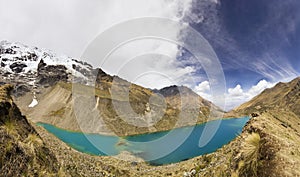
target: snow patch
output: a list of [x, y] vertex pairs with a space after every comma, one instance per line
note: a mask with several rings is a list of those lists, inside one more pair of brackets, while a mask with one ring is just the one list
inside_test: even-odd
[[36, 107], [34, 106], [38, 105], [38, 102], [36, 98], [33, 98], [32, 102], [31, 103], [28, 107], [31, 108]]

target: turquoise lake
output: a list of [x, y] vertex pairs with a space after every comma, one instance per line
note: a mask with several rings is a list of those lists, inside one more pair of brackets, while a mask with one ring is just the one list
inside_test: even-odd
[[173, 163], [181, 161], [205, 154], [213, 152], [224, 145], [228, 143], [241, 133], [243, 128], [249, 119], [249, 117], [244, 117], [240, 118], [235, 118], [212, 121], [194, 126], [178, 128], [168, 131], [145, 134], [129, 136], [125, 137], [109, 136], [68, 131], [49, 124], [42, 123], [38, 123], [38, 125], [43, 127], [48, 131], [70, 146], [78, 151], [94, 155], [110, 155], [108, 156], [116, 155], [123, 151], [128, 151], [143, 159], [153, 165], [159, 165]]

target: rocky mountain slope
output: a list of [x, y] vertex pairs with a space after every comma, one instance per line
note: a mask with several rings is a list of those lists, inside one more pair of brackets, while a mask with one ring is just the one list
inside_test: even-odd
[[[28, 122], [25, 116], [23, 116], [11, 97], [9, 93], [13, 91], [13, 87], [10, 85], [0, 86], [0, 176], [7, 177], [32, 176], [43, 176], [47, 177], [51, 176], [56, 177], [83, 176], [89, 177], [92, 176], [132, 176], [129, 170], [130, 163], [121, 161], [115, 158], [108, 157], [92, 156], [78, 152], [73, 150], [53, 135], [49, 133], [44, 129]], [[145, 162], [143, 165], [146, 166]], [[131, 173], [136, 173], [136, 171]]]
[[247, 115], [251, 114], [253, 116], [243, 130], [243, 133], [233, 141], [216, 152], [200, 158], [197, 172], [201, 176], [210, 176], [214, 175], [221, 176], [293, 176], [300, 176], [300, 171], [298, 167], [300, 166], [300, 114], [299, 110], [300, 106], [300, 78], [297, 78], [287, 83], [279, 83], [274, 87], [266, 90], [248, 102], [235, 109], [231, 114], [240, 115]]
[[18, 108], [14, 103], [8, 93], [14, 88], [10, 85], [6, 85], [0, 88], [0, 176], [55, 176], [57, 173], [58, 175], [59, 167], [56, 157], [54, 155], [45, 144], [39, 135], [34, 128], [30, 125], [25, 117], [21, 113]]
[[267, 89], [265, 90], [259, 95], [255, 97], [251, 100], [248, 102], [241, 105], [233, 110], [233, 112], [236, 112], [244, 114], [248, 114], [248, 115], [253, 112], [257, 112], [260, 113], [269, 110], [279, 110], [288, 111], [292, 112], [297, 115], [300, 115], [300, 111], [299, 107], [300, 103], [300, 77], [298, 77], [290, 82], [286, 83], [281, 82], [272, 88]]
[[[30, 125], [7, 93], [12, 89], [9, 85], [0, 88], [0, 176], [105, 176], [232, 176], [300, 176], [299, 165], [300, 167], [300, 115], [299, 111], [300, 103], [299, 77], [288, 83], [279, 83], [273, 88], [267, 90], [228, 114], [235, 115], [247, 115], [252, 114], [252, 118], [245, 127], [241, 135], [227, 145], [213, 153], [174, 164], [155, 167], [142, 162], [137, 163], [135, 159], [124, 161], [110, 157], [92, 156], [75, 151], [42, 128]], [[187, 125], [191, 122], [199, 123], [207, 120], [212, 107], [212, 117], [217, 117], [222, 111], [187, 88], [178, 86], [172, 86], [159, 90], [151, 90], [128, 82], [116, 76], [111, 76], [99, 69], [93, 69], [90, 65], [68, 57], [59, 57], [51, 52], [14, 43], [1, 42], [0, 49], [1, 64], [0, 75], [2, 79], [0, 85], [7, 83], [15, 83], [14, 98], [17, 104], [31, 120], [36, 122], [40, 121], [50, 123], [67, 129], [108, 134], [126, 135], [164, 130]], [[126, 119], [124, 112], [129, 115], [131, 119]], [[128, 105], [132, 108], [133, 112], [128, 112]], [[82, 127], [78, 127], [77, 120]], [[115, 106], [122, 111], [116, 110]], [[92, 87], [93, 83], [97, 87]]]
[[[46, 90], [41, 95], [37, 95], [38, 103], [34, 108], [27, 107], [31, 101], [31, 94], [17, 99], [19, 104], [30, 119], [35, 122], [43, 122], [52, 124], [65, 129], [92, 133], [111, 134], [122, 136], [159, 131], [168, 130], [176, 127], [180, 127], [200, 123], [207, 121], [210, 115], [210, 109], [211, 103], [199, 97], [195, 96], [191, 98], [192, 91], [188, 89], [191, 93], [187, 93], [180, 95], [172, 95], [163, 97], [152, 91], [133, 84], [127, 87], [117, 85], [112, 88], [117, 90], [118, 95], [111, 96], [109, 89], [101, 89], [83, 85], [72, 84], [64, 82], [59, 82], [54, 86]], [[223, 111], [215, 107], [216, 112], [211, 113], [218, 119]], [[111, 83], [101, 83], [103, 87]], [[179, 99], [185, 99], [182, 105]], [[125, 96], [129, 91], [129, 97]]]
[[27, 46], [17, 43], [10, 43], [4, 41], [0, 43], [0, 53], [1, 65], [0, 76], [3, 78], [1, 83], [11, 83], [17, 86], [14, 94], [16, 98], [16, 102], [28, 117], [30, 119], [35, 122], [44, 122], [53, 124], [62, 128], [79, 131], [82, 130], [87, 132], [126, 135], [159, 131], [205, 122], [210, 118], [221, 118], [223, 111], [216, 106], [201, 97], [188, 88], [183, 86], [173, 86], [157, 90], [148, 89], [131, 83], [117, 76], [110, 76], [100, 69], [94, 69], [91, 65], [66, 56], [59, 56], [49, 51]]
[[65, 56], [61, 56], [54, 53], [48, 50], [28, 46], [18, 43], [13, 43], [5, 41], [0, 41], [0, 63], [1, 67], [0, 72], [1, 80], [0, 82], [5, 83], [13, 83], [17, 85], [15, 92], [18, 96], [24, 94], [25, 92], [32, 91], [35, 89], [42, 87], [47, 87], [53, 85], [59, 81], [77, 82], [85, 84], [91, 84], [88, 78], [92, 78], [92, 77], [97, 71], [92, 68], [92, 66], [85, 62], [79, 61], [73, 58]]

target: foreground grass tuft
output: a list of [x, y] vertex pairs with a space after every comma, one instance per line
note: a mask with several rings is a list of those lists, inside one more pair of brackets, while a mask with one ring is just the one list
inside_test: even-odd
[[240, 161], [239, 164], [239, 170], [238, 170], [240, 175], [250, 174], [254, 176], [257, 176], [257, 171], [259, 163], [259, 158], [261, 142], [261, 138], [259, 134], [257, 133], [252, 133], [246, 138], [242, 148], [243, 161]]
[[39, 147], [43, 145], [43, 142], [39, 136], [35, 134], [29, 134], [27, 138], [25, 139], [25, 143], [28, 144], [26, 145], [30, 147], [31, 152], [34, 152], [35, 148]]
[[16, 135], [17, 134], [16, 125], [15, 127], [15, 122], [10, 120], [7, 120], [6, 122], [5, 120], [4, 127], [5, 128], [7, 133], [10, 134]]

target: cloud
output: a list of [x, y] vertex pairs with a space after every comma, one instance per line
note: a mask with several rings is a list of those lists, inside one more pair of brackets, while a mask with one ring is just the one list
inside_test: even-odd
[[238, 84], [235, 88], [230, 88], [229, 87], [228, 92], [230, 96], [238, 97], [243, 96], [244, 91], [243, 90], [241, 87], [242, 86]]
[[158, 41], [155, 39], [145, 39], [137, 41], [122, 46], [115, 51], [112, 55], [110, 55], [108, 60], [101, 64], [99, 61], [99, 66], [104, 69], [104, 71], [112, 75], [117, 75], [131, 82], [144, 86], [144, 87], [160, 89], [161, 88], [172, 85], [185, 85], [189, 83], [193, 83], [193, 77], [190, 75], [196, 70], [194, 66], [182, 65], [180, 60], [176, 60], [177, 49], [178, 51], [177, 45], [166, 41]]
[[73, 57], [80, 57], [84, 49], [93, 38], [106, 29], [117, 23], [134, 18], [151, 16], [169, 18], [176, 20], [181, 19], [190, 7], [191, 0], [184, 1], [176, 0], [172, 1], [166, 0], [158, 1], [136, 0], [123, 1], [113, 0], [91, 1], [87, 4], [85, 0], [68, 0], [62, 1], [58, 0], [46, 1], [29, 1], [16, 0], [8, 1], [0, 0], [0, 38], [16, 42], [21, 42], [26, 44], [45, 48], [53, 50], [59, 53], [66, 54]]
[[[295, 37], [300, 35], [295, 29], [300, 26], [299, 16], [300, 18], [299, 8], [300, 2], [293, 0], [289, 1], [269, 3], [266, 1], [246, 1], [239, 3], [232, 1], [219, 1], [211, 0], [207, 1], [193, 0], [193, 11], [186, 16], [186, 21], [193, 24], [196, 28], [211, 44], [220, 58], [225, 74], [230, 75], [232, 71], [237, 69], [242, 70], [249, 70], [256, 73], [252, 75], [259, 75], [263, 78], [276, 82], [288, 77], [295, 77], [300, 74], [297, 65], [298, 53], [291, 56], [295, 51], [299, 51], [295, 42]], [[248, 10], [259, 12], [254, 21]], [[199, 21], [204, 17], [203, 22], [197, 25], [192, 22], [196, 23], [195, 17], [199, 17]], [[234, 80], [240, 77], [234, 76]], [[245, 25], [245, 29], [240, 27]], [[266, 14], [273, 14], [271, 16]]]
[[196, 91], [201, 93], [202, 92], [206, 92], [210, 90], [210, 86], [208, 81], [204, 81], [200, 83], [195, 87], [195, 89]]
[[[31, 3], [20, 0], [5, 1], [0, 0], [0, 40], [5, 39], [20, 42], [25, 44], [49, 49], [60, 54], [65, 54], [69, 56], [79, 58], [82, 54], [89, 43], [95, 39], [99, 34], [112, 26], [121, 22], [135, 18], [146, 17], [159, 17], [168, 18], [174, 20], [180, 20], [187, 14], [191, 7], [192, 0], [183, 1], [179, 0], [170, 1], [170, 0], [153, 1], [143, 0], [134, 0], [124, 1], [112, 0], [92, 1], [88, 3], [84, 0], [68, 0], [62, 1], [58, 0], [46, 1], [33, 1]], [[125, 46], [112, 56], [110, 61], [103, 65], [103, 69], [111, 74], [118, 74], [125, 79], [133, 81], [146, 87], [159, 88], [173, 84], [183, 85], [189, 82], [188, 75], [196, 69], [192, 66], [186, 66], [181, 64], [176, 58], [179, 49], [176, 45], [161, 41], [142, 40], [144, 41], [133, 41], [131, 45]], [[94, 59], [83, 58], [96, 67], [100, 67], [98, 61]], [[169, 29], [170, 34], [179, 35], [182, 29]], [[135, 59], [135, 57], [143, 59], [144, 63], [139, 62], [127, 64], [130, 60]], [[155, 59], [152, 55], [145, 56], [150, 53], [161, 54]], [[119, 67], [128, 66], [127, 70]], [[145, 30], [153, 30], [151, 29], [142, 29]], [[138, 70], [138, 72], [133, 71]]]
[[198, 84], [198, 85], [194, 87], [194, 91], [199, 95], [205, 99], [210, 100], [212, 100], [212, 96], [210, 90], [210, 85], [208, 81], [204, 81]]
[[249, 90], [245, 91], [242, 88], [240, 84], [236, 85], [236, 87], [228, 89], [228, 93], [226, 95], [226, 110], [228, 110], [232, 109], [237, 106], [238, 106], [243, 103], [248, 101], [260, 93], [267, 88], [270, 88], [274, 86], [276, 84], [267, 81], [265, 80], [260, 80], [257, 84], [252, 86]]
[[[272, 88], [275, 84], [276, 83], [272, 83], [265, 80], [261, 80], [255, 85], [254, 85], [249, 89], [247, 91], [243, 90], [242, 85], [238, 84], [233, 88], [229, 88], [225, 94], [226, 98], [226, 105], [225, 109], [226, 111], [230, 110], [239, 105], [248, 101], [259, 94], [264, 90], [267, 88]], [[204, 81], [200, 83], [194, 88], [195, 92], [204, 98], [211, 101], [212, 97], [210, 90], [210, 86], [208, 81]]]
[[270, 88], [274, 86], [276, 84], [272, 83], [271, 83], [265, 80], [262, 80], [258, 82], [257, 85], [252, 86], [249, 90], [248, 93], [249, 97], [252, 98], [260, 93], [267, 88]]

